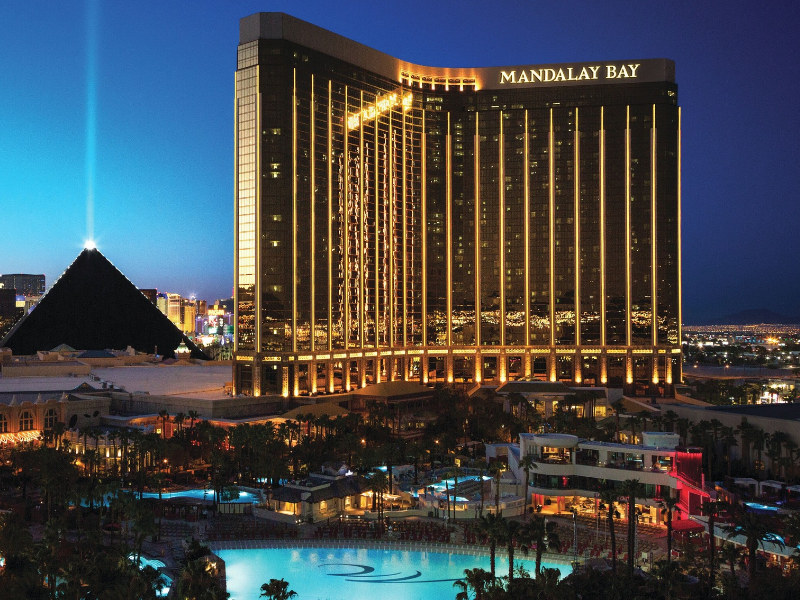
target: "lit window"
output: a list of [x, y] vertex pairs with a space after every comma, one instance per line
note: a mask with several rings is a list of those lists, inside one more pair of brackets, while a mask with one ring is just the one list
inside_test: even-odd
[[54, 428], [56, 424], [57, 420], [57, 414], [55, 410], [51, 408], [46, 411], [44, 418], [44, 430], [50, 430]]
[[29, 411], [25, 411], [20, 415], [19, 422], [19, 431], [28, 431], [33, 429], [33, 417]]
[[4, 415], [0, 415], [0, 433], [7, 433], [8, 431], [8, 423], [7, 419]]

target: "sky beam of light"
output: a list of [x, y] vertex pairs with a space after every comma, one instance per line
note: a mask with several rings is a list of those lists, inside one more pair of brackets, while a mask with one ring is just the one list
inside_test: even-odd
[[97, 85], [97, 25], [98, 11], [97, 0], [87, 0], [86, 5], [86, 128], [86, 151], [85, 158], [86, 180], [86, 236], [87, 244], [92, 243], [95, 238], [94, 227], [95, 200], [94, 196], [96, 163], [96, 143]]

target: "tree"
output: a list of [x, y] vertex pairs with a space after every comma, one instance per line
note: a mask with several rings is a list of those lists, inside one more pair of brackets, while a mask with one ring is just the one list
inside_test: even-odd
[[672, 525], [673, 511], [681, 512], [678, 507], [679, 499], [670, 495], [668, 491], [666, 496], [659, 501], [659, 507], [666, 512], [667, 524], [667, 564], [671, 563], [672, 545]]
[[510, 585], [514, 578], [514, 553], [515, 545], [517, 542], [518, 535], [523, 525], [518, 521], [506, 519], [503, 522], [502, 538], [507, 547], [509, 567], [508, 581]]
[[260, 597], [264, 597], [268, 600], [289, 600], [297, 596], [297, 593], [293, 590], [288, 590], [289, 583], [282, 578], [277, 580], [273, 578], [267, 583], [262, 584]]
[[615, 503], [618, 499], [619, 493], [612, 487], [608, 487], [600, 491], [599, 497], [607, 511], [607, 521], [609, 532], [611, 545], [612, 567], [613, 574], [616, 574], [617, 563], [616, 548], [616, 542], [614, 520], [618, 513], [615, 507]]
[[460, 589], [456, 596], [456, 600], [470, 600], [469, 591], [471, 590], [474, 594], [474, 600], [482, 600], [488, 586], [493, 580], [492, 575], [479, 567], [474, 569], [465, 569], [464, 573], [465, 575], [464, 579], [454, 582], [453, 587]]
[[642, 490], [642, 486], [638, 479], [630, 479], [623, 482], [621, 491], [627, 496], [628, 508], [628, 575], [632, 577], [634, 568], [635, 560], [636, 524], [637, 517], [635, 504], [636, 498]]
[[530, 496], [529, 492], [530, 478], [530, 470], [539, 468], [534, 461], [532, 455], [529, 454], [521, 458], [520, 467], [525, 471], [526, 479], [525, 477], [524, 498], [525, 498], [523, 508], [524, 508], [523, 519], [527, 520], [528, 510], [528, 503]]
[[535, 565], [536, 577], [538, 578], [542, 571], [541, 565], [543, 551], [547, 549], [556, 551], [560, 549], [561, 542], [557, 530], [557, 523], [548, 520], [539, 513], [533, 515], [518, 534], [521, 542], [521, 548], [526, 555], [531, 546], [535, 545], [536, 556]]
[[502, 541], [503, 537], [503, 529], [504, 529], [502, 513], [490, 513], [479, 516], [478, 527], [480, 532], [486, 537], [489, 542], [490, 548], [490, 570], [492, 581], [495, 579], [495, 568], [496, 550], [498, 542]]
[[748, 556], [747, 570], [749, 598], [757, 598], [753, 578], [756, 559], [759, 546], [764, 547], [764, 542], [771, 542], [784, 549], [784, 542], [774, 533], [776, 529], [774, 520], [751, 511], [739, 510], [733, 523], [722, 527], [727, 533], [729, 539], [738, 536], [744, 537]]
[[217, 578], [211, 571], [210, 564], [202, 558], [188, 563], [179, 576], [176, 588], [176, 597], [180, 600], [226, 600], [230, 595], [223, 591]]
[[170, 416], [168, 411], [165, 408], [159, 411], [158, 415], [162, 422], [162, 429], [161, 433], [162, 435], [162, 439], [166, 439], [166, 423]]

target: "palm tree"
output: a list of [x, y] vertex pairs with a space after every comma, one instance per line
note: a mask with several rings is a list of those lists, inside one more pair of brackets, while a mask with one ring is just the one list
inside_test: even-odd
[[636, 498], [642, 490], [642, 486], [638, 479], [630, 479], [623, 482], [621, 491], [627, 496], [628, 508], [628, 575], [632, 577], [635, 561], [636, 523], [637, 517], [635, 503]]
[[732, 581], [736, 581], [735, 565], [741, 555], [741, 548], [733, 543], [725, 542], [720, 549], [720, 553], [722, 560], [728, 563], [730, 569], [730, 573]]
[[620, 415], [626, 411], [624, 404], [624, 399], [620, 398], [620, 399], [612, 403], [611, 405], [615, 412], [616, 440], [618, 443], [620, 440]]
[[671, 496], [667, 491], [667, 495], [659, 501], [659, 507], [666, 512], [667, 524], [667, 563], [671, 563], [672, 541], [672, 521], [673, 511], [676, 511], [680, 513], [680, 508], [678, 508], [679, 498]]
[[532, 455], [528, 454], [523, 457], [520, 462], [520, 467], [525, 471], [526, 479], [525, 477], [524, 498], [525, 498], [523, 508], [524, 510], [523, 515], [523, 519], [527, 520], [528, 510], [528, 504], [530, 496], [529, 492], [530, 474], [530, 469], [538, 469], [538, 467], [534, 461]]
[[755, 586], [753, 581], [754, 567], [759, 546], [763, 549], [765, 542], [771, 542], [783, 549], [785, 546], [783, 542], [774, 532], [776, 528], [772, 519], [755, 513], [751, 511], [739, 511], [734, 523], [722, 526], [730, 538], [740, 536], [744, 537], [748, 555], [747, 572], [749, 598], [757, 598]]
[[166, 423], [169, 418], [169, 413], [165, 408], [159, 411], [158, 415], [162, 422], [162, 439], [166, 439]]
[[502, 534], [503, 540], [507, 547], [509, 566], [509, 570], [508, 581], [510, 585], [513, 580], [514, 576], [514, 551], [518, 536], [522, 526], [521, 522], [509, 519], [503, 521], [504, 522]]
[[460, 590], [456, 596], [456, 600], [469, 600], [469, 590], [474, 591], [474, 600], [482, 600], [484, 594], [487, 590], [489, 583], [493, 580], [491, 574], [480, 568], [474, 569], [464, 569], [465, 576], [463, 580], [458, 580], [452, 585]]
[[378, 520], [380, 521], [382, 516], [383, 500], [383, 496], [388, 488], [388, 483], [386, 475], [380, 470], [373, 473], [368, 480], [368, 486], [373, 495], [373, 501], [372, 510], [378, 512]]
[[607, 509], [607, 521], [609, 532], [611, 545], [612, 567], [613, 574], [616, 574], [617, 563], [616, 548], [616, 540], [614, 523], [614, 519], [618, 514], [615, 505], [619, 495], [617, 491], [612, 487], [608, 487], [600, 491], [599, 496], [602, 503]]
[[272, 579], [267, 583], [262, 584], [260, 597], [264, 597], [268, 600], [289, 600], [297, 596], [297, 593], [293, 590], [288, 589], [288, 583], [283, 578], [279, 579]]
[[545, 548], [556, 551], [560, 549], [561, 544], [559, 536], [557, 532], [557, 523], [548, 520], [539, 513], [532, 515], [530, 521], [526, 522], [523, 528], [518, 534], [521, 542], [521, 548], [526, 555], [532, 544], [535, 544], [536, 555], [535, 564], [535, 568], [537, 579], [542, 571], [541, 567], [542, 557]]
[[478, 523], [479, 531], [488, 539], [490, 547], [490, 570], [492, 583], [495, 579], [495, 568], [496, 550], [498, 542], [503, 539], [503, 520], [502, 513], [487, 513], [489, 514], [480, 516]]

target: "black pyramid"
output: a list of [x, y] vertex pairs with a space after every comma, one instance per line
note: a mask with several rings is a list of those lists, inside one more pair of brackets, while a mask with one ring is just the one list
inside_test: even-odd
[[64, 344], [82, 350], [124, 349], [129, 345], [139, 352], [160, 354], [171, 356], [182, 341], [190, 349], [192, 358], [207, 359], [206, 355], [190, 340], [154, 305], [97, 249], [83, 249], [75, 260], [41, 299], [33, 310], [22, 318], [0, 343], [0, 347], [8, 347], [17, 355], [28, 355]]

